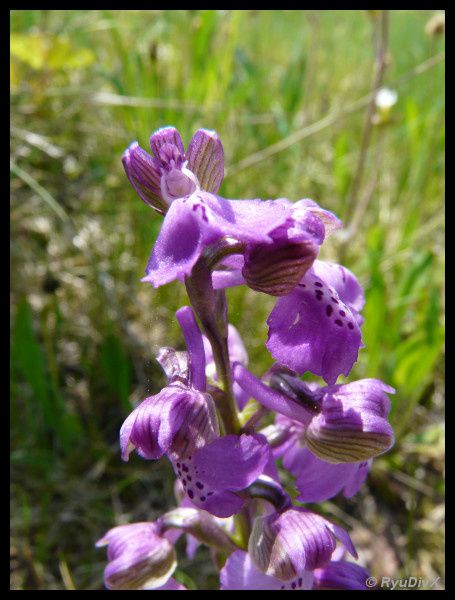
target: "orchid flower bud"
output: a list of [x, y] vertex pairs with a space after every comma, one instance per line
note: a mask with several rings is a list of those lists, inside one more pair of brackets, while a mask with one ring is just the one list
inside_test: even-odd
[[210, 514], [205, 511], [189, 507], [180, 507], [164, 514], [160, 519], [161, 525], [167, 529], [173, 528], [177, 528], [194, 537], [199, 541], [209, 546], [228, 552], [231, 552], [237, 548], [229, 536]]
[[115, 527], [106, 533], [97, 543], [97, 547], [108, 546], [108, 562], [104, 574], [106, 588], [117, 590], [134, 589], [156, 589], [166, 584], [175, 569], [177, 564], [175, 551], [173, 545], [161, 534], [160, 527], [155, 523], [143, 522]]

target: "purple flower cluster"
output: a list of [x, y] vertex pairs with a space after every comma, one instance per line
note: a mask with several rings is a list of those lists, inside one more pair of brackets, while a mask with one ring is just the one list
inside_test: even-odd
[[[200, 543], [208, 545], [220, 573], [220, 589], [366, 589], [367, 570], [346, 558], [348, 552], [355, 560], [358, 555], [346, 530], [306, 508], [305, 503], [326, 501], [341, 492], [348, 498], [355, 494], [365, 480], [374, 457], [388, 450], [395, 441], [389, 421], [391, 387], [374, 378], [337, 384], [339, 375], [348, 376], [362, 347], [361, 332], [364, 293], [355, 276], [343, 266], [318, 260], [319, 249], [331, 232], [342, 226], [337, 217], [311, 200], [230, 200], [217, 195], [224, 173], [222, 144], [215, 132], [201, 129], [195, 133], [186, 152], [177, 129], [168, 126], [153, 133], [150, 142], [153, 157], [133, 142], [122, 157], [126, 174], [140, 198], [165, 217], [149, 259], [143, 280], [157, 287], [178, 279], [185, 285], [190, 303], [175, 313], [186, 343], [186, 352], [162, 347], [157, 356], [168, 383], [158, 394], [145, 398], [126, 419], [120, 431], [121, 456], [126, 462], [133, 451], [149, 461], [167, 456], [176, 474], [177, 507], [162, 515], [157, 521], [118, 526], [108, 532], [97, 544], [109, 546], [105, 582], [109, 589], [187, 589], [172, 577], [178, 561], [174, 544], [183, 533], [187, 536], [187, 554], [192, 557]], [[229, 323], [225, 289], [240, 284], [277, 298], [267, 321], [269, 335], [265, 345], [276, 363], [259, 378], [248, 369], [248, 357], [239, 332]], [[279, 478], [283, 468], [295, 478], [296, 498], [293, 502]], [[305, 372], [324, 378], [326, 387], [300, 379]]]

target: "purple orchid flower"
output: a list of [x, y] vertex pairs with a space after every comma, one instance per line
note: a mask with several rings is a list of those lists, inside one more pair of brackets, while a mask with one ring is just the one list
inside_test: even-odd
[[323, 576], [321, 570], [329, 565], [336, 552], [336, 540], [338, 539], [355, 558], [357, 555], [349, 536], [344, 529], [316, 514], [297, 507], [288, 507], [285, 511], [272, 513], [256, 519], [250, 539], [248, 553], [240, 550], [231, 554], [220, 574], [221, 589], [226, 590], [232, 589], [287, 590], [312, 589], [315, 573], [322, 582]]
[[284, 582], [289, 582], [303, 576], [306, 571], [312, 571], [327, 564], [331, 560], [338, 539], [351, 555], [357, 558], [357, 553], [348, 534], [344, 529], [319, 515], [300, 507], [292, 506], [282, 511], [270, 514], [256, 519], [249, 539], [248, 552], [257, 568], [265, 574], [276, 578]]
[[255, 377], [244, 366], [237, 364], [234, 369], [234, 378], [241, 387], [265, 407], [303, 425], [297, 437], [300, 443], [304, 442], [313, 455], [332, 465], [355, 463], [357, 470], [364, 471], [359, 474], [352, 470], [346, 470], [344, 484], [349, 485], [349, 480], [354, 477], [350, 483], [355, 487], [367, 466], [362, 463], [388, 450], [394, 443], [394, 433], [387, 419], [390, 409], [390, 401], [386, 394], [396, 393], [393, 388], [376, 379], [365, 379], [350, 383], [319, 388], [306, 384], [296, 377], [284, 373], [272, 375], [271, 381], [280, 391], [271, 388]]
[[[276, 283], [275, 295], [283, 295], [295, 286], [312, 263], [330, 227], [327, 223], [332, 219], [334, 228], [340, 223], [333, 214], [323, 210], [310, 200], [301, 200], [293, 204], [286, 199], [268, 200], [230, 200], [205, 192], [195, 192], [190, 195], [174, 201], [168, 210], [148, 263], [143, 281], [151, 283], [156, 287], [190, 275], [194, 265], [203, 252], [221, 240], [228, 238], [236, 246], [237, 252], [245, 252], [242, 271], [254, 279], [253, 287], [259, 287], [260, 264], [264, 271], [264, 286], [267, 279], [272, 288]], [[233, 284], [228, 280], [231, 275], [238, 280], [239, 272], [234, 268], [239, 260], [229, 257], [220, 263], [227, 276], [227, 282], [217, 282], [214, 275], [214, 287], [225, 287]], [[278, 271], [277, 277], [287, 272], [286, 281], [282, 282], [283, 288], [279, 291], [279, 281], [270, 276], [271, 261], [266, 259], [264, 252], [272, 253], [276, 251], [281, 260], [273, 263]], [[282, 248], [289, 245], [289, 257]], [[300, 252], [294, 251], [296, 246], [303, 245]]]
[[224, 154], [222, 144], [216, 132], [204, 129], [198, 130], [191, 139], [186, 155], [179, 132], [173, 127], [162, 127], [152, 134], [150, 141], [153, 157], [141, 148], [137, 142], [133, 142], [125, 151], [122, 157], [122, 161], [127, 175], [134, 188], [142, 200], [161, 214], [165, 214], [169, 205], [176, 199], [202, 189], [216, 194], [220, 186], [224, 175]]
[[120, 443], [123, 459], [127, 461], [130, 453], [134, 448], [145, 459], [157, 459], [167, 454], [190, 499], [197, 506], [219, 517], [228, 517], [238, 512], [245, 503], [245, 498], [236, 493], [249, 486], [267, 467], [271, 459], [272, 453], [265, 437], [259, 434], [232, 435], [219, 437], [219, 429], [215, 406], [211, 397], [205, 390], [205, 359], [202, 337], [190, 307], [183, 307], [176, 314], [187, 344], [190, 368], [181, 370], [181, 361], [167, 349], [166, 359], [162, 361], [170, 378], [169, 383], [159, 394], [145, 399], [127, 418], [120, 431]]
[[105, 585], [109, 589], [168, 589], [169, 580], [177, 565], [175, 550], [171, 542], [162, 534], [160, 526], [156, 523], [147, 522], [118, 526], [108, 531], [97, 543], [97, 547], [108, 545], [108, 564], [105, 569], [104, 574]]

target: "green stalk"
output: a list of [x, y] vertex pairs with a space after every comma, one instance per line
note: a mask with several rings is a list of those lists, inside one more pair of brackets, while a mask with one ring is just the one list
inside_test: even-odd
[[233, 391], [233, 380], [230, 366], [227, 337], [228, 331], [227, 305], [224, 291], [215, 291], [212, 286], [211, 271], [207, 264], [206, 258], [202, 256], [194, 266], [190, 277], [185, 278], [186, 289], [192, 306], [200, 322], [203, 331], [211, 345], [219, 381], [224, 393], [223, 397], [218, 406], [226, 434], [239, 434], [241, 427], [238, 416], [237, 406]]

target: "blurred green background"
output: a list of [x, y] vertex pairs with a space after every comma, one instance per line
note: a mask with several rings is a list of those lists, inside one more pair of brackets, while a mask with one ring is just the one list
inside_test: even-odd
[[[182, 285], [172, 284], [156, 290], [139, 282], [162, 219], [138, 199], [125, 176], [119, 157], [134, 138], [146, 149], [150, 133], [168, 123], [178, 127], [186, 144], [199, 126], [217, 130], [224, 144], [227, 174], [219, 193], [230, 198], [312, 198], [344, 220], [350, 235], [337, 233], [323, 246], [322, 258], [341, 261], [356, 274], [367, 292], [363, 338], [366, 345], [350, 378], [379, 377], [396, 388], [391, 417], [398, 437], [394, 449], [376, 461], [367, 483], [353, 500], [338, 498], [319, 508], [349, 529], [364, 561], [376, 576], [409, 577], [444, 578], [443, 272], [444, 266], [444, 27], [432, 11], [388, 11], [389, 31], [384, 84], [399, 94], [388, 121], [372, 126], [360, 185], [354, 189], [375, 62], [374, 47], [382, 11], [24, 11], [12, 10], [11, 17], [11, 583], [12, 589], [101, 589], [106, 551], [94, 549], [95, 540], [116, 524], [156, 518], [164, 508], [173, 506], [173, 480], [168, 462], [147, 462], [135, 457], [123, 465], [118, 452], [118, 430], [135, 403], [164, 385], [154, 354], [160, 345], [184, 346], [173, 312], [187, 302]], [[252, 370], [259, 376], [272, 362], [264, 350], [267, 317], [275, 299], [241, 288], [229, 290], [230, 318], [244, 336]], [[218, 587], [207, 551], [201, 547], [192, 565], [183, 555], [176, 576], [189, 587]]]

